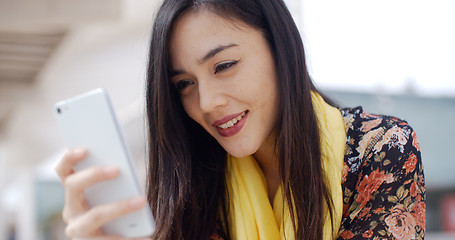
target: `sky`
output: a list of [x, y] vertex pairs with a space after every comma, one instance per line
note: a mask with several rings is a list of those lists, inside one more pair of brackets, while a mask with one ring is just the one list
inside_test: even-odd
[[455, 1], [447, 0], [433, 0], [429, 1], [417, 0], [383, 0], [379, 1], [359, 0], [286, 0], [299, 27], [304, 42], [309, 70], [317, 86], [324, 88], [371, 92], [380, 91], [398, 94], [405, 92], [410, 92], [422, 95], [455, 97]]

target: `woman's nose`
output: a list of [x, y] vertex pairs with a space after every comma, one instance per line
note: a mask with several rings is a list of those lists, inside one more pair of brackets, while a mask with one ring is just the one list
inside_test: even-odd
[[198, 90], [199, 92], [199, 102], [201, 110], [205, 112], [210, 112], [215, 110], [227, 104], [227, 98], [224, 91], [226, 90], [214, 82], [209, 80], [210, 81], [199, 82]]

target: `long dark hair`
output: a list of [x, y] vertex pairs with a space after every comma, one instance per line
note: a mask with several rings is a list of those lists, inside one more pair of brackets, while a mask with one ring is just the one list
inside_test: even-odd
[[226, 165], [226, 152], [209, 134], [186, 114], [181, 104], [178, 93], [171, 84], [168, 74], [169, 69], [169, 38], [175, 20], [185, 12], [197, 8], [203, 7], [224, 18], [238, 20], [262, 31], [268, 42], [275, 60], [279, 91], [280, 107], [276, 130], [276, 148], [278, 155], [279, 174], [284, 188], [284, 199], [291, 208], [290, 212], [296, 239], [322, 239], [326, 205], [331, 218], [333, 206], [332, 201], [322, 168], [318, 124], [313, 110], [310, 91], [317, 91], [310, 78], [307, 71], [303, 46], [298, 30], [287, 8], [282, 0], [165, 0], [159, 10], [154, 24], [150, 49], [146, 101], [149, 137], [148, 152], [149, 158], [147, 184], [149, 201], [155, 215], [157, 223], [156, 239], [208, 239], [216, 231], [218, 219], [219, 228], [224, 230], [225, 238], [229, 238], [228, 215], [225, 173]]

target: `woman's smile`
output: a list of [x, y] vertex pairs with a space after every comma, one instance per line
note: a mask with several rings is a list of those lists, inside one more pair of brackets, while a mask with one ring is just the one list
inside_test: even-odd
[[248, 115], [248, 110], [244, 111], [239, 114], [234, 114], [226, 116], [219, 120], [217, 120], [211, 125], [216, 127], [220, 135], [224, 137], [228, 137], [232, 136], [241, 130], [245, 123], [247, 119]]

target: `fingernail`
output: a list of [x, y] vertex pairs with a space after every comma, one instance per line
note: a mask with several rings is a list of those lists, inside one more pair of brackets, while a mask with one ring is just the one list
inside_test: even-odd
[[81, 157], [85, 154], [87, 150], [83, 148], [75, 148], [77, 149], [73, 149], [73, 155], [76, 157]]
[[104, 167], [104, 172], [109, 176], [116, 174], [118, 172], [118, 168], [116, 167], [106, 167], [105, 169]]
[[134, 198], [129, 201], [129, 205], [133, 208], [138, 208], [142, 206], [145, 202], [145, 201], [144, 197], [136, 197]]

